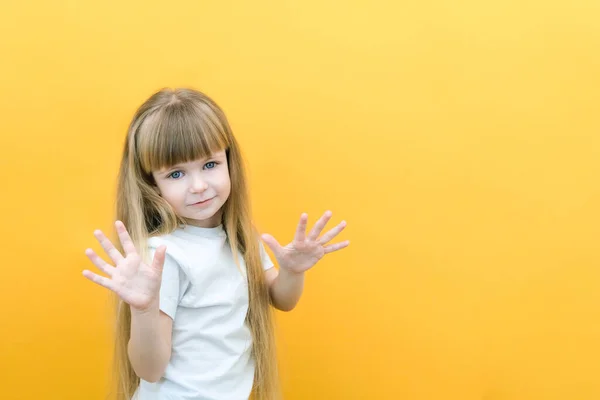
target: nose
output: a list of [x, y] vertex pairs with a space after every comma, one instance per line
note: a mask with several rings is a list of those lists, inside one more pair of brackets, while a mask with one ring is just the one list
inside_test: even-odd
[[192, 178], [192, 179], [190, 187], [190, 192], [193, 193], [197, 193], [205, 191], [208, 187], [208, 185], [206, 181], [199, 176], [196, 176]]

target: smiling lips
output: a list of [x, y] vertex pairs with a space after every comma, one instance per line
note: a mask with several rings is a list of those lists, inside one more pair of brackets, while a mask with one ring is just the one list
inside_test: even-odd
[[207, 204], [214, 198], [211, 198], [209, 199], [195, 203], [191, 204], [191, 206], [202, 206]]

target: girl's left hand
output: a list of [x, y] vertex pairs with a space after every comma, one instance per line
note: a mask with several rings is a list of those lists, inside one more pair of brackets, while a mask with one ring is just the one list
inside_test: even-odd
[[280, 267], [294, 273], [303, 273], [315, 265], [324, 255], [344, 248], [349, 245], [349, 241], [345, 241], [328, 245], [328, 243], [338, 235], [346, 227], [346, 222], [343, 221], [319, 238], [319, 236], [333, 214], [328, 210], [317, 222], [307, 237], [306, 232], [308, 216], [304, 213], [301, 217], [293, 241], [285, 246], [281, 246], [273, 236], [266, 234], [262, 235], [262, 238], [272, 251], [275, 256]]

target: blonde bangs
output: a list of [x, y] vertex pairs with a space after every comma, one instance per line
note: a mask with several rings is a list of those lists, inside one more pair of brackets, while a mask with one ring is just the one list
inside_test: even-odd
[[145, 117], [136, 136], [137, 153], [140, 159], [140, 165], [145, 173], [149, 174], [153, 171], [170, 167], [174, 165], [208, 157], [215, 152], [228, 149], [230, 145], [226, 129], [221, 123], [218, 117], [211, 108], [201, 104], [185, 104], [179, 101], [175, 101]]

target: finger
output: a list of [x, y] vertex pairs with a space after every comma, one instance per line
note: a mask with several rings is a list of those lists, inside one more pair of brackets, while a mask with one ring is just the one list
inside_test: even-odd
[[302, 242], [305, 240], [306, 236], [306, 230], [308, 218], [308, 215], [305, 213], [303, 213], [300, 218], [300, 221], [299, 221], [294, 239], [297, 241]]
[[319, 219], [313, 228], [310, 232], [308, 236], [308, 239], [313, 241], [316, 240], [330, 219], [332, 215], [331, 211], [326, 211], [323, 216]]
[[152, 263], [152, 268], [159, 272], [159, 274], [162, 274], [163, 269], [166, 256], [166, 245], [162, 245], [157, 248], [157, 249], [154, 255]]
[[95, 283], [108, 289], [114, 291], [113, 285], [112, 284], [112, 280], [111, 280], [107, 278], [96, 274], [88, 270], [84, 270], [83, 272], [83, 276]]
[[91, 260], [93, 264], [103, 272], [109, 276], [112, 277], [115, 268], [109, 264], [105, 262], [102, 258], [97, 255], [94, 250], [90, 249], [86, 249], [85, 253], [87, 257]]
[[347, 224], [346, 221], [342, 221], [342, 222], [332, 229], [324, 234], [318, 241], [321, 244], [325, 244], [332, 240], [334, 238], [345, 228]]
[[96, 238], [99, 242], [107, 254], [116, 265], [120, 261], [124, 258], [123, 257], [120, 252], [116, 249], [110, 240], [104, 235], [102, 231], [96, 230], [94, 234]]
[[268, 234], [263, 234], [261, 237], [263, 240], [272, 251], [277, 259], [278, 256], [279, 257], [282, 247], [276, 239], [272, 236]]
[[324, 249], [326, 254], [340, 250], [348, 246], [349, 245], [349, 241], [346, 241], [342, 242], [326, 246], [325, 247]]
[[115, 223], [116, 230], [120, 241], [124, 251], [126, 255], [132, 254], [136, 254], [137, 252], [132, 240], [123, 222], [117, 220]]

